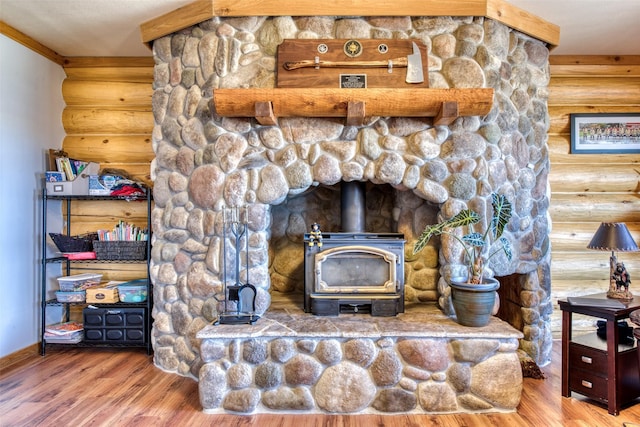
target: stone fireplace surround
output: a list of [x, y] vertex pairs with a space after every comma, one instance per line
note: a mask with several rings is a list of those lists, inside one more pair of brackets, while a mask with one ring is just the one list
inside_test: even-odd
[[[153, 340], [157, 367], [199, 379], [203, 410], [248, 413], [259, 411], [356, 412], [438, 412], [514, 410], [519, 402], [521, 379], [516, 351], [521, 347], [540, 365], [549, 362], [551, 348], [549, 255], [547, 115], [548, 51], [544, 43], [485, 17], [396, 17], [395, 18], [279, 17], [215, 18], [154, 41], [155, 72], [153, 102], [154, 119], [154, 200], [151, 274], [155, 286]], [[521, 274], [522, 332], [495, 318], [488, 327], [469, 330], [454, 324], [446, 279], [460, 271], [460, 249], [446, 240], [416, 256], [406, 253], [407, 314], [391, 319], [376, 320], [374, 328], [370, 318], [316, 318], [301, 312], [302, 301], [296, 301], [296, 254], [302, 254], [301, 237], [315, 220], [307, 203], [315, 197], [320, 205], [333, 203], [320, 188], [329, 188], [342, 180], [356, 180], [392, 188], [387, 207], [371, 220], [405, 234], [408, 249], [424, 224], [468, 206], [486, 212], [492, 190], [508, 194], [516, 212], [506, 234], [514, 245], [514, 261], [492, 264], [495, 275]], [[461, 117], [449, 126], [432, 126], [431, 119], [371, 117], [360, 127], [346, 126], [341, 119], [281, 118], [277, 126], [260, 126], [253, 119], [217, 117], [211, 97], [216, 88], [273, 87], [276, 45], [284, 38], [331, 38], [419, 38], [428, 46], [430, 88], [492, 87], [495, 91], [493, 110], [485, 117]], [[232, 267], [231, 256], [222, 254], [221, 209], [236, 206], [250, 207], [249, 270], [240, 272], [258, 289], [257, 310], [264, 317], [254, 326], [209, 326], [223, 307], [222, 262]]]

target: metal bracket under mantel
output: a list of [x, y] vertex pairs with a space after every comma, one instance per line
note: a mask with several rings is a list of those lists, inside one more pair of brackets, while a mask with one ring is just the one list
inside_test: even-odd
[[215, 89], [213, 95], [214, 108], [217, 115], [225, 117], [255, 117], [259, 124], [266, 126], [277, 126], [279, 117], [344, 117], [348, 126], [362, 126], [366, 117], [434, 117], [434, 125], [448, 125], [460, 116], [483, 116], [489, 113], [493, 104], [494, 90], [490, 88], [468, 89], [437, 89], [373, 88], [369, 89], [295, 88], [277, 88], [273, 89]]

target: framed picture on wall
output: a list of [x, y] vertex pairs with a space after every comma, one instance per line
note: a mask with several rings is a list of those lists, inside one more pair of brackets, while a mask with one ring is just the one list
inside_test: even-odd
[[626, 153], [640, 153], [640, 113], [592, 113], [588, 114], [570, 114], [571, 128], [571, 154]]

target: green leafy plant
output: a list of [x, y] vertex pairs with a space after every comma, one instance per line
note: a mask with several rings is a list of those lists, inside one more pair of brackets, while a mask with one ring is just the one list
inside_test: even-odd
[[[433, 225], [427, 225], [415, 243], [413, 253], [418, 253], [424, 248], [432, 237], [446, 234], [456, 239], [464, 247], [469, 270], [468, 283], [477, 284], [482, 283], [485, 264], [497, 253], [504, 252], [510, 262], [512, 258], [512, 252], [510, 242], [502, 234], [512, 215], [512, 205], [504, 195], [493, 193], [492, 198], [493, 215], [485, 232], [475, 232], [473, 226], [480, 222], [481, 216], [476, 212], [470, 209], [462, 210], [452, 218]], [[460, 237], [452, 231], [460, 227], [468, 227], [468, 233]], [[500, 246], [492, 251], [488, 253], [496, 244]]]

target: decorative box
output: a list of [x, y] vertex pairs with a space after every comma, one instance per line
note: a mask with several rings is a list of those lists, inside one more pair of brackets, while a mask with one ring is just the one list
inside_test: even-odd
[[86, 289], [86, 303], [115, 303], [119, 302], [119, 298], [117, 285], [112, 284], [106, 286], [90, 288]]

